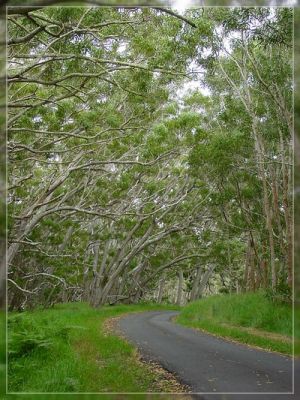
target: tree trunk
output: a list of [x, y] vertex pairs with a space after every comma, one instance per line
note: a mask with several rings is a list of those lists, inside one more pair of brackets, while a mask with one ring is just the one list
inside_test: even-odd
[[[282, 135], [281, 136], [281, 149], [282, 157], [283, 191], [283, 202], [284, 214], [286, 229], [286, 243], [287, 268], [288, 284], [290, 288], [292, 288], [293, 280], [293, 224], [292, 211], [293, 207], [292, 200], [290, 202], [291, 192], [291, 178], [290, 173], [285, 163], [284, 152], [284, 145]], [[289, 155], [288, 160], [293, 159]]]
[[6, 299], [6, 256], [5, 241], [1, 239], [0, 244], [0, 254], [2, 254], [2, 256], [0, 264], [0, 309], [2, 309], [5, 307]]
[[159, 282], [159, 288], [157, 300], [157, 303], [161, 303], [162, 301], [164, 291], [165, 281], [165, 274], [163, 274]]
[[249, 275], [251, 259], [251, 240], [249, 237], [248, 242], [246, 253], [245, 267], [243, 283], [244, 283], [244, 287], [245, 291], [248, 291], [249, 285]]
[[199, 286], [200, 282], [200, 280], [202, 273], [202, 268], [203, 267], [199, 266], [196, 271], [196, 276], [194, 280], [192, 288], [190, 297], [190, 301], [192, 301], [196, 300]]
[[256, 123], [257, 125], [256, 117], [254, 117], [253, 126], [253, 130], [255, 142], [255, 149], [257, 154], [258, 162], [258, 169], [260, 177], [262, 181], [263, 187], [263, 201], [264, 209], [266, 220], [266, 227], [268, 232], [269, 240], [270, 255], [271, 275], [271, 282], [273, 290], [276, 286], [277, 282], [277, 275], [275, 261], [275, 253], [273, 232], [272, 223], [272, 219], [271, 210], [269, 202], [267, 182], [265, 174], [263, 154], [264, 154], [264, 148], [263, 143], [261, 137], [257, 134], [256, 129]]
[[98, 265], [99, 258], [100, 242], [98, 241], [94, 243], [93, 248], [94, 257], [93, 264], [93, 278], [91, 284], [91, 293], [90, 304], [95, 307], [96, 302], [96, 298], [99, 285], [99, 277], [97, 269]]
[[177, 295], [176, 304], [180, 306], [182, 302], [183, 285], [184, 283], [183, 271], [180, 268], [178, 276], [178, 286]]
[[206, 286], [215, 268], [214, 264], [213, 266], [212, 264], [207, 270], [203, 276], [203, 277], [200, 284], [197, 295], [197, 298], [199, 298], [201, 297]]

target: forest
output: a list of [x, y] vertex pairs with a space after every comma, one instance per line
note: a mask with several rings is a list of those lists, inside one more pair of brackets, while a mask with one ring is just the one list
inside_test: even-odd
[[8, 224], [8, 304], [10, 310], [22, 310], [41, 306], [48, 307], [61, 302], [87, 302], [94, 307], [110, 304], [149, 301], [183, 304], [210, 294], [266, 290], [269, 296], [291, 301], [293, 276], [293, 202], [292, 198], [293, 130], [293, 79], [292, 8], [191, 8], [181, 15], [170, 9], [155, 7], [85, 7], [50, 7], [22, 13], [12, 7], [8, 12]]
[[294, 389], [292, 378], [292, 354], [300, 352], [299, 342], [293, 342], [294, 250], [293, 202], [294, 126], [294, 9], [287, 7], [193, 7], [184, 9], [159, 6], [58, 6], [49, 0], [49, 7], [22, 5], [7, 7], [7, 231], [7, 372], [9, 393], [245, 393], [291, 393]]

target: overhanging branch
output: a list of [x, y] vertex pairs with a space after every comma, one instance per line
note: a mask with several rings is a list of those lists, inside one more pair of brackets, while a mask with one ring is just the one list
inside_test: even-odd
[[172, 11], [171, 9], [162, 7], [154, 7], [152, 8], [168, 14], [177, 18], [183, 21], [188, 24], [194, 28], [196, 28], [196, 24], [184, 17]]

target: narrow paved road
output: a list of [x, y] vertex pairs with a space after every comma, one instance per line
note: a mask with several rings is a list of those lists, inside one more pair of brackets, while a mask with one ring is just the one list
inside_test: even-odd
[[[292, 360], [288, 357], [277, 354], [251, 348], [214, 337], [214, 336], [180, 326], [171, 321], [172, 317], [179, 313], [170, 311], [151, 312], [131, 314], [119, 320], [119, 326], [124, 335], [139, 348], [141, 352], [146, 358], [159, 362], [163, 367], [177, 375], [181, 381], [191, 387], [192, 393], [251, 393], [255, 392], [274, 393], [292, 392]], [[197, 398], [213, 398], [209, 395]], [[265, 393], [262, 398], [267, 399], [268, 397]], [[284, 398], [291, 398], [285, 394]]]

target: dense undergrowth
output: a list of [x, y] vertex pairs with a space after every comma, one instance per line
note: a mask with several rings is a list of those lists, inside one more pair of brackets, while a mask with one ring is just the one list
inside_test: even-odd
[[254, 345], [262, 348], [287, 354], [292, 354], [292, 334], [293, 328], [292, 309], [292, 305], [278, 302], [272, 301], [263, 292], [251, 293], [213, 296], [201, 299], [186, 306], [178, 317], [176, 321], [183, 325], [201, 329], [220, 336], [230, 338], [250, 345]]
[[167, 308], [159, 305], [146, 305], [103, 307], [99, 310], [93, 309], [86, 304], [70, 303], [55, 306], [53, 309], [11, 314], [8, 320], [8, 338], [9, 342], [8, 365], [8, 388], [9, 392], [117, 392], [139, 392], [172, 391], [166, 387], [156, 388], [157, 378], [156, 374], [138, 361], [134, 347], [116, 335], [108, 334], [103, 325], [106, 318], [114, 317], [127, 312]]

